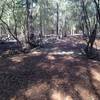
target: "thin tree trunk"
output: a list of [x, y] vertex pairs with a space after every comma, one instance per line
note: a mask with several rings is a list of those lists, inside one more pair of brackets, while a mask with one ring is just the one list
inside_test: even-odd
[[57, 20], [56, 31], [58, 38], [59, 36], [59, 6], [57, 2]]
[[41, 6], [40, 9], [40, 39], [43, 35], [43, 31], [42, 28], [43, 30], [42, 21], [42, 15]]

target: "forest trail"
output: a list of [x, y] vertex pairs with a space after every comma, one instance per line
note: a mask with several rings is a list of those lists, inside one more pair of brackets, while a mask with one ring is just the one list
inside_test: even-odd
[[[45, 46], [41, 49], [33, 50], [30, 53], [26, 54], [19, 54], [14, 56], [6, 57], [1, 57], [0, 60], [0, 100], [100, 100], [100, 62], [98, 61], [86, 59], [86, 58], [81, 56], [80, 50], [79, 50], [81, 42], [77, 39], [76, 39], [72, 41], [70, 39], [66, 40], [63, 40], [50, 43]], [[74, 41], [78, 40], [77, 41], [77, 42]]]

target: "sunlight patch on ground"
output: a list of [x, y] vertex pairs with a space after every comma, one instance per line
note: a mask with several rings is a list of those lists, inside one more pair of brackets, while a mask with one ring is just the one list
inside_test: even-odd
[[31, 87], [30, 85], [26, 88], [28, 89], [22, 89], [17, 93], [15, 93], [17, 94], [10, 99], [11, 100], [48, 100], [46, 99], [47, 95], [45, 94], [47, 94], [49, 89], [49, 85], [45, 82], [43, 83], [32, 84], [34, 85], [31, 84]]
[[15, 96], [10, 99], [11, 100], [16, 100], [16, 96]]
[[16, 63], [19, 63], [23, 61], [23, 57], [19, 56], [14, 57], [10, 58], [11, 60], [12, 61]]
[[44, 96], [47, 91], [48, 89], [49, 88], [47, 83], [42, 83], [38, 84], [40, 83], [37, 84], [32, 86], [27, 89], [24, 93], [24, 95], [28, 98], [34, 98], [32, 99], [37, 98], [39, 97], [40, 99], [43, 93]]
[[75, 59], [71, 56], [64, 56], [63, 59], [63, 61], [69, 60], [73, 60]]
[[62, 93], [59, 91], [54, 90], [52, 96], [51, 95], [51, 100], [64, 100], [64, 96], [63, 93]]
[[55, 60], [55, 57], [52, 55], [48, 55], [47, 58], [49, 60]]
[[43, 68], [43, 70], [46, 69], [44, 70], [49, 69], [50, 69], [50, 63], [46, 63], [42, 62], [40, 63], [38, 63], [37, 66]]
[[42, 52], [36, 51], [33, 51], [33, 52], [29, 54], [32, 55], [38, 56], [42, 54]]
[[98, 72], [93, 68], [92, 67], [91, 72], [93, 76], [93, 80], [94, 79], [100, 82], [100, 72]]
[[74, 54], [74, 51], [69, 51], [67, 52], [63, 51], [59, 51], [57, 52], [53, 52], [48, 54], [55, 55], [70, 55]]
[[72, 97], [68, 95], [68, 96], [65, 97], [65, 100], [73, 100]]
[[23, 61], [25, 57], [26, 58], [30, 55], [20, 54], [12, 57], [9, 57], [9, 58], [12, 62], [19, 63]]
[[51, 95], [51, 100], [73, 100], [71, 96], [67, 95], [66, 97], [65, 94], [59, 91], [55, 90], [54, 89], [52, 96]]
[[81, 98], [83, 99], [81, 100], [98, 100], [94, 98], [96, 98], [94, 94], [93, 95], [92, 91], [87, 88], [85, 88], [79, 85], [75, 85], [75, 90], [79, 92], [77, 93], [79, 93]]

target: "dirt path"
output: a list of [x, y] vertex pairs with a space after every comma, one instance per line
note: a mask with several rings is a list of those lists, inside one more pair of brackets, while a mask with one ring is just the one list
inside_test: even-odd
[[40, 50], [33, 50], [31, 53], [27, 54], [20, 54], [12, 57], [0, 58], [0, 100], [100, 100], [100, 62], [92, 60], [89, 60], [80, 56], [79, 48], [76, 46], [80, 47], [80, 45], [76, 42], [72, 42], [69, 40], [67, 41], [57, 41], [56, 43], [50, 44], [49, 44], [44, 48]]

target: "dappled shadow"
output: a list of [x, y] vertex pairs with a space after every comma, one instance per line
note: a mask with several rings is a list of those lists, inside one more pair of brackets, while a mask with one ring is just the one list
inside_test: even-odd
[[[13, 96], [18, 93], [20, 89], [27, 89], [29, 84], [37, 84], [37, 82], [45, 81], [50, 78], [47, 77], [49, 77], [47, 72], [46, 71], [42, 69], [37, 67], [36, 64], [40, 62], [38, 61], [42, 59], [40, 58], [45, 55], [41, 55], [43, 56], [32, 56], [31, 58], [31, 56], [27, 58], [27, 56], [23, 57], [23, 61], [19, 62], [11, 61], [13, 60], [8, 58], [6, 58], [6, 59], [2, 61], [2, 65], [0, 67], [0, 100], [10, 100], [12, 96]], [[5, 61], [9, 62], [10, 63], [5, 63]], [[26, 98], [22, 99], [24, 100]], [[17, 59], [15, 60], [17, 61]]]
[[9, 52], [10, 50], [14, 51], [18, 51], [19, 49], [19, 45], [18, 47], [17, 42], [2, 42], [4, 43], [0, 43], [0, 55], [4, 55], [2, 54]]
[[[22, 60], [21, 58], [19, 62], [16, 57], [14, 60], [14, 57], [10, 58], [7, 58], [2, 61], [2, 66], [0, 66], [0, 99], [3, 100], [60, 100], [56, 98], [58, 97], [61, 98], [68, 98], [66, 97], [71, 96], [70, 98], [74, 99], [75, 100], [87, 100], [90, 98], [96, 98], [96, 100], [99, 100], [99, 93], [94, 84], [93, 81], [95, 82], [92, 77], [93, 77], [92, 72], [92, 68], [96, 70], [97, 73], [100, 69], [99, 68], [99, 64], [97, 61], [96, 64], [98, 64], [93, 67], [93, 63], [86, 60], [82, 58], [72, 56], [64, 55], [55, 55], [45, 52], [40, 53], [40, 52], [35, 53], [34, 52], [32, 56], [32, 53], [24, 55], [17, 55], [20, 59], [22, 56]], [[100, 79], [96, 80], [95, 78], [96, 82], [100, 85]], [[5, 63], [6, 60], [9, 63]], [[55, 95], [60, 95], [56, 97]]]
[[[59, 42], [61, 43], [54, 44], [50, 50], [51, 51], [46, 51], [45, 48], [41, 50], [34, 50], [31, 52], [27, 54], [18, 54], [12, 57], [0, 58], [0, 100], [65, 100], [88, 100], [90, 99], [99, 100], [100, 96], [100, 62], [94, 60], [90, 60], [85, 58], [81, 56], [76, 55], [76, 54], [68, 51], [73, 50], [74, 52], [78, 51], [68, 42], [64, 44], [64, 42]], [[56, 48], [58, 49], [53, 49]]]
[[82, 55], [81, 50], [82, 49], [86, 48], [85, 47], [85, 45], [84, 45], [82, 40], [80, 40], [79, 36], [78, 39], [79, 37], [78, 41], [76, 36], [76, 38], [74, 37], [70, 37], [66, 38], [62, 40], [63, 39], [56, 40], [51, 43], [48, 43], [43, 46], [43, 48], [39, 48], [40, 51], [45, 52], [43, 51], [54, 54], [55, 55]]

